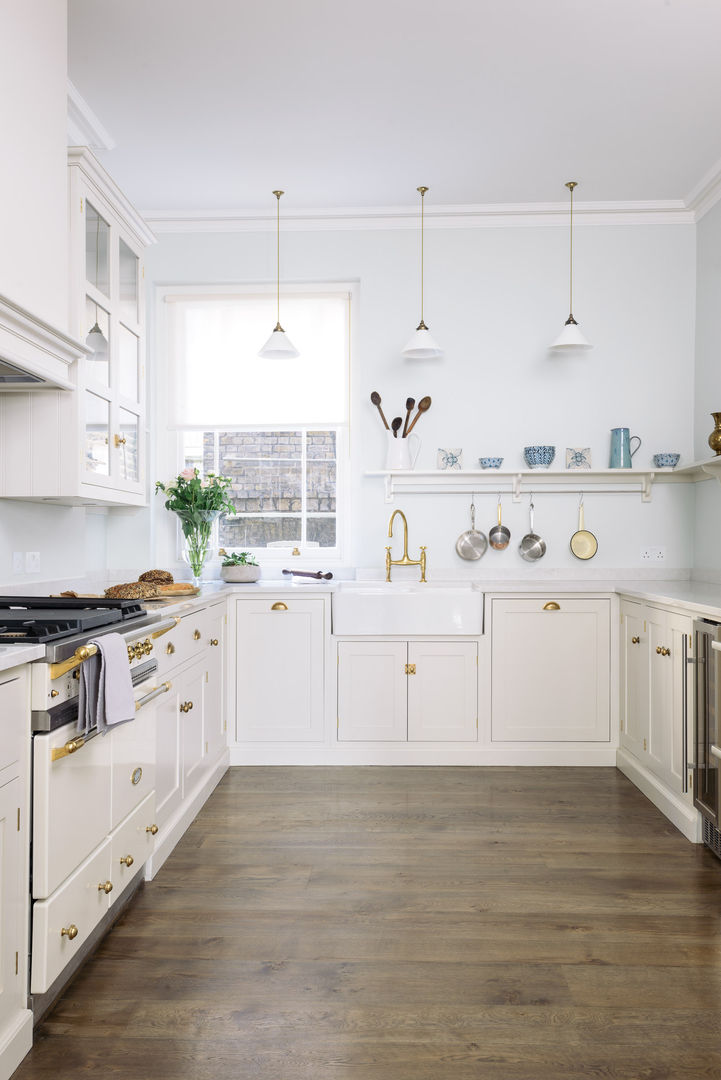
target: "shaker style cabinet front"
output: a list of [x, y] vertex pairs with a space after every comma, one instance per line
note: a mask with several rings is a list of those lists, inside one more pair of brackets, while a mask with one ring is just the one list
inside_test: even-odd
[[494, 742], [607, 742], [610, 738], [610, 601], [606, 599], [561, 598], [493, 598], [492, 603], [492, 738]]
[[684, 729], [684, 716], [690, 717], [692, 692], [687, 665], [693, 646], [693, 621], [690, 616], [622, 599], [621, 606], [621, 724], [620, 745], [659, 779], [668, 790], [692, 806], [692, 797], [688, 777], [684, 778], [684, 760], [691, 761], [693, 755], [684, 752], [684, 735], [689, 743], [691, 733]]
[[323, 738], [324, 699], [325, 603], [322, 598], [284, 594], [283, 598], [237, 599], [236, 604], [236, 736], [237, 742], [316, 742]]
[[441, 642], [377, 640], [338, 642], [338, 714], [337, 729], [339, 741], [449, 742], [477, 740], [478, 647], [476, 642], [463, 641]]

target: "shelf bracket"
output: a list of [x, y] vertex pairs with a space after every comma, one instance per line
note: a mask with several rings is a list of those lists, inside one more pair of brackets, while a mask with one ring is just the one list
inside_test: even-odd
[[518, 504], [521, 500], [521, 493], [522, 475], [519, 473], [514, 475], [512, 482], [512, 501]]
[[652, 487], [655, 474], [651, 471], [650, 473], [644, 474], [642, 478], [642, 503], [648, 503], [652, 501]]
[[391, 473], [386, 473], [384, 478], [385, 496], [385, 503], [391, 503], [393, 496], [393, 479]]

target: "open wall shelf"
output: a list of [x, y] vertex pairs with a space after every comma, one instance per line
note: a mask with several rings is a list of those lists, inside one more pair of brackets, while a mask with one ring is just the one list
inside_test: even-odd
[[446, 470], [416, 471], [412, 470], [370, 471], [364, 474], [369, 477], [383, 478], [385, 486], [385, 501], [390, 503], [397, 494], [455, 494], [511, 493], [513, 502], [519, 502], [523, 494], [532, 492], [567, 493], [595, 492], [640, 494], [643, 502], [651, 502], [653, 485], [659, 483], [684, 483], [704, 481], [714, 477], [721, 482], [721, 456], [709, 460], [669, 470], [614, 469], [598, 470], [540, 470], [511, 471], [490, 469], [458, 471]]

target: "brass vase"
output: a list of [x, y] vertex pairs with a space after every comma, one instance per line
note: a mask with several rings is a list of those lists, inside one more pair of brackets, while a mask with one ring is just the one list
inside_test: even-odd
[[708, 444], [717, 456], [721, 455], [721, 412], [713, 412], [711, 415], [715, 423], [715, 427], [708, 439]]

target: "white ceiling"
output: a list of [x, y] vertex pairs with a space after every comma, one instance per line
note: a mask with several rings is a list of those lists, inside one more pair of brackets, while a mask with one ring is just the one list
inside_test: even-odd
[[266, 0], [70, 0], [69, 77], [116, 141], [116, 148], [98, 155], [131, 201], [144, 210], [273, 209], [273, 188], [285, 188], [283, 208], [382, 207], [414, 203], [418, 183], [429, 185], [428, 204], [534, 203], [564, 201], [566, 179], [579, 180], [578, 200], [683, 200], [721, 157], [721, 2], [710, 0]]

